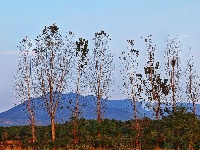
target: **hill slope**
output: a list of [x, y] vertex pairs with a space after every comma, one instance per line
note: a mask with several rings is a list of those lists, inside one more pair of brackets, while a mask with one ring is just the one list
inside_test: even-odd
[[[103, 118], [113, 119], [125, 121], [133, 118], [133, 113], [132, 108], [130, 105], [130, 101], [128, 100], [107, 100], [105, 103], [104, 108], [105, 112], [102, 114], [104, 114]], [[0, 113], [0, 126], [5, 126], [24, 125], [28, 125], [29, 123], [29, 117], [28, 113], [26, 109], [26, 102], [23, 103], [12, 108], [7, 111]], [[63, 94], [60, 102], [60, 106], [57, 112], [56, 117], [56, 122], [59, 123], [63, 123], [66, 121], [70, 120], [71, 114], [73, 107], [73, 103], [75, 100], [75, 96], [77, 96], [73, 93], [68, 93], [70, 94]], [[96, 119], [96, 111], [95, 96], [85, 96], [85, 97], [80, 95], [79, 97], [80, 101], [80, 107], [81, 111], [80, 116], [81, 117], [88, 119]], [[43, 106], [43, 102], [38, 98], [33, 100], [36, 124], [39, 125], [46, 125], [50, 124], [50, 120], [48, 115], [46, 111]], [[139, 102], [137, 102], [137, 106], [140, 118], [145, 117], [153, 118], [153, 111], [144, 109], [143, 104]], [[200, 107], [198, 104], [197, 106], [197, 111]], [[69, 106], [68, 108], [67, 110], [67, 106]]]

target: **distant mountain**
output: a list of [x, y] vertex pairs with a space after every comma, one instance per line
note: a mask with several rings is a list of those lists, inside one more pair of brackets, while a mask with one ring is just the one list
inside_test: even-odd
[[[102, 113], [104, 114], [103, 118], [113, 119], [125, 121], [133, 118], [133, 112], [130, 101], [128, 100], [105, 100], [105, 104], [103, 104], [104, 108], [102, 109], [106, 112]], [[26, 103], [28, 102], [25, 102], [12, 108], [7, 111], [0, 113], [0, 126], [7, 126], [26, 125], [30, 124], [29, 120], [29, 116], [28, 112], [26, 108]], [[59, 105], [59, 108], [56, 115], [56, 122], [59, 123], [63, 123], [67, 121], [69, 121], [72, 116], [72, 113], [73, 105], [75, 101], [76, 94], [72, 93], [68, 93], [70, 94], [63, 94]], [[81, 117], [88, 119], [96, 119], [96, 97], [91, 95], [87, 96], [83, 96], [79, 95], [80, 103], [80, 107], [81, 111], [80, 116]], [[34, 104], [35, 120], [37, 125], [46, 125], [50, 124], [50, 119], [45, 109], [44, 110], [43, 102], [38, 98], [32, 100]], [[145, 117], [153, 118], [154, 114], [152, 110], [147, 110], [149, 109], [144, 108], [145, 104], [144, 102], [137, 102], [138, 113], [140, 118]], [[200, 106], [200, 105], [197, 105], [197, 110], [199, 110]]]

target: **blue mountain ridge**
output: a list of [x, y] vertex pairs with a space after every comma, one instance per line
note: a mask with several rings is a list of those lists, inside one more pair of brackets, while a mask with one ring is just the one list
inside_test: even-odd
[[[125, 121], [128, 120], [133, 119], [133, 111], [130, 100], [126, 99], [124, 100], [101, 100], [105, 103], [102, 103], [102, 110], [103, 118], [119, 120]], [[29, 125], [30, 123], [29, 118], [29, 114], [26, 108], [27, 101], [14, 107], [4, 112], [0, 113], [0, 126], [10, 126]], [[72, 116], [72, 111], [74, 107], [73, 104], [75, 103], [76, 95], [75, 93], [70, 93], [68, 94], [62, 94], [57, 112], [55, 118], [56, 123], [64, 123], [67, 121], [69, 121]], [[97, 115], [96, 114], [96, 97], [91, 95], [85, 96], [83, 96], [79, 95], [80, 112], [79, 116], [80, 118], [91, 119], [96, 119]], [[43, 101], [38, 98], [32, 99], [32, 100], [34, 108], [35, 118], [36, 125], [49, 125], [50, 123], [50, 118], [46, 110], [45, 110]], [[154, 119], [154, 114], [153, 110], [149, 109], [146, 108], [145, 105], [144, 101], [136, 102], [138, 113], [139, 118], [147, 117], [153, 119]], [[200, 107], [200, 106], [198, 103], [197, 108], [198, 111]], [[188, 106], [188, 104], [186, 103], [182, 105]]]

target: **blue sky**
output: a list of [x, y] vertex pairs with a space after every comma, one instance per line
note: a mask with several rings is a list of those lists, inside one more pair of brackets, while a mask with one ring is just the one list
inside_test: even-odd
[[[200, 39], [200, 8], [199, 10], [200, 0], [164, 0], [166, 1], [158, 0], [86, 0], [82, 1], [78, 0], [58, 0], [60, 1], [52, 0], [1, 0], [0, 3], [0, 104], [0, 112], [4, 111], [12, 107], [17, 102], [12, 96], [12, 92], [13, 78], [17, 70], [18, 51], [17, 47], [22, 39], [26, 36], [33, 39], [38, 35], [39, 35], [44, 27], [56, 23], [59, 27], [61, 33], [65, 34], [65, 32], [72, 31], [79, 37], [83, 37], [89, 40], [91, 40], [95, 32], [102, 30], [104, 30], [109, 34], [112, 39], [110, 46], [112, 52], [116, 53], [116, 67], [118, 62], [117, 58], [119, 53], [126, 48], [126, 39], [135, 39], [144, 55], [145, 51], [141, 45], [140, 36], [145, 37], [150, 34], [153, 34], [153, 39], [158, 45], [157, 57], [162, 61], [168, 35], [180, 35], [180, 39], [183, 45], [183, 49], [182, 60], [186, 62], [188, 58], [188, 54], [189, 46], [191, 46], [195, 56], [197, 69], [199, 64], [198, 57], [200, 53], [199, 43]], [[118, 99], [122, 97], [117, 90], [112, 96], [113, 99]], [[120, 81], [120, 76], [118, 76], [118, 70], [116, 70], [116, 82]], [[115, 85], [114, 89], [117, 89], [118, 84]]]

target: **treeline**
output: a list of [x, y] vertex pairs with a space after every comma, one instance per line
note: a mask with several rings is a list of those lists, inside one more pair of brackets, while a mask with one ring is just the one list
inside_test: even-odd
[[[100, 124], [95, 120], [87, 120], [83, 118], [77, 120], [78, 130], [77, 134], [78, 138], [78, 144], [74, 144], [73, 137], [73, 121], [67, 122], [64, 124], [56, 124], [56, 135], [57, 139], [54, 143], [50, 138], [51, 132], [51, 126], [36, 126], [36, 131], [37, 141], [33, 143], [28, 143], [31, 137], [30, 126], [24, 126], [0, 127], [0, 132], [2, 136], [0, 141], [9, 140], [21, 140], [24, 149], [30, 147], [37, 149], [43, 149], [48, 148], [52, 149], [56, 147], [58, 149], [92, 149], [100, 147], [106, 149], [123, 149], [121, 150], [133, 149], [136, 147], [135, 142], [137, 133], [135, 129], [134, 131], [132, 126], [136, 124], [136, 120], [131, 120], [123, 122], [119, 120], [112, 120], [104, 119]], [[139, 119], [140, 124], [140, 128], [139, 149], [180, 149], [184, 150], [199, 149], [200, 145], [200, 120], [192, 113], [187, 112], [185, 108], [179, 107], [175, 113], [171, 113], [167, 116], [159, 120], [152, 120], [148, 118]], [[100, 131], [101, 137], [102, 138], [98, 138], [97, 131]]]
[[[15, 79], [14, 91], [16, 98], [22, 102], [29, 100], [26, 106], [30, 116], [32, 141], [33, 143], [37, 141], [35, 126], [34, 106], [31, 98], [38, 97], [43, 101], [43, 106], [49, 115], [51, 122], [51, 132], [52, 142], [56, 142], [56, 136], [55, 115], [58, 109], [65, 106], [60, 106], [60, 101], [62, 98], [62, 93], [75, 92], [77, 96], [73, 102], [69, 100], [69, 104], [73, 107], [69, 107], [72, 113], [73, 132], [73, 142], [75, 145], [79, 143], [78, 129], [82, 127], [78, 123], [80, 116], [80, 105], [79, 95], [92, 94], [96, 96], [96, 108], [97, 122], [99, 127], [103, 123], [104, 101], [109, 98], [112, 92], [112, 86], [114, 83], [114, 77], [115, 65], [113, 60], [115, 55], [110, 51], [109, 43], [111, 39], [108, 34], [103, 31], [95, 33], [92, 44], [93, 48], [89, 50], [89, 41], [83, 38], [76, 38], [74, 34], [70, 31], [65, 36], [61, 35], [57, 26], [55, 24], [44, 28], [42, 34], [37, 36], [34, 41], [27, 37], [23, 39], [19, 47], [20, 51], [20, 56], [17, 73]], [[120, 71], [123, 81], [120, 88], [125, 97], [131, 101], [131, 105], [133, 109], [133, 117], [134, 122], [131, 126], [133, 135], [135, 149], [141, 149], [142, 140], [141, 129], [142, 124], [138, 116], [140, 112], [137, 107], [137, 102], [144, 99], [155, 113], [155, 119], [149, 122], [161, 122], [165, 119], [162, 114], [172, 112], [172, 116], [178, 112], [177, 107], [177, 102], [187, 101], [193, 104], [191, 110], [195, 119], [196, 111], [196, 104], [199, 98], [199, 86], [200, 84], [198, 75], [194, 68], [194, 62], [193, 55], [188, 61], [187, 68], [184, 72], [181, 62], [180, 54], [181, 52], [181, 44], [177, 35], [175, 38], [168, 38], [164, 59], [165, 64], [161, 67], [161, 62], [158, 62], [155, 57], [156, 50], [156, 46], [153, 42], [151, 34], [144, 40], [146, 47], [146, 58], [144, 62], [139, 62], [140, 50], [136, 49], [134, 40], [127, 40], [127, 49], [123, 51], [119, 57], [120, 67]], [[96, 140], [101, 141], [103, 135], [100, 128], [96, 128]], [[160, 138], [157, 136], [156, 144], [158, 148]], [[180, 147], [180, 142], [176, 142], [177, 149]], [[177, 130], [172, 130], [177, 137]], [[143, 67], [141, 63], [145, 65]]]

